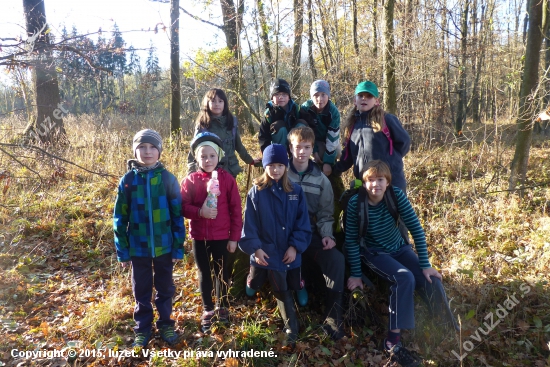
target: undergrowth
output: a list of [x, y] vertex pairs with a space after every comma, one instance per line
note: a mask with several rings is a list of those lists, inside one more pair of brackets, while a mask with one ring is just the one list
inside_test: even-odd
[[[408, 195], [426, 231], [432, 264], [442, 271], [453, 311], [460, 319], [462, 330], [460, 335], [434, 324], [423, 302], [417, 303], [417, 328], [404, 334], [406, 344], [425, 358], [425, 365], [436, 366], [549, 366], [550, 319], [548, 275], [550, 271], [550, 166], [548, 141], [535, 136], [524, 195], [507, 191], [508, 166], [514, 149], [503, 125], [496, 136], [491, 125], [467, 130], [461, 138], [445, 133], [445, 140], [415, 142], [416, 148], [405, 159]], [[165, 128], [138, 123], [129, 124], [115, 117], [109, 126], [95, 124], [93, 116], [68, 117], [65, 122], [71, 145], [59, 147], [43, 147], [46, 151], [3, 146], [13, 157], [0, 153], [0, 314], [3, 337], [0, 341], [0, 364], [21, 363], [10, 354], [14, 350], [81, 348], [124, 350], [133, 338], [133, 301], [129, 270], [120, 268], [116, 261], [112, 233], [112, 213], [118, 180], [126, 170], [126, 160], [131, 158], [131, 136], [141, 128], [150, 127], [160, 129], [166, 141], [161, 160], [180, 180], [185, 176], [189, 136], [182, 135], [169, 139]], [[199, 332], [198, 321], [202, 310], [193, 260], [190, 255], [175, 267], [176, 294], [173, 315], [184, 338], [180, 351], [212, 351], [215, 357], [159, 358], [118, 361], [126, 366], [136, 364], [195, 366], [384, 365], [387, 361], [380, 349], [387, 320], [387, 295], [383, 284], [367, 294], [368, 302], [356, 302], [353, 323], [346, 328], [352, 335], [341, 343], [334, 343], [319, 331], [319, 307], [313, 305], [300, 309], [302, 329], [296, 351], [290, 354], [281, 349], [282, 325], [272, 298], [266, 292], [256, 299], [245, 299], [239, 295], [231, 301], [232, 322], [229, 327], [217, 326], [210, 337]], [[216, 351], [239, 350], [271, 350], [276, 351], [277, 358], [216, 358]], [[13, 118], [0, 122], [0, 142], [17, 142], [16, 134], [24, 122]], [[243, 141], [254, 157], [260, 154], [255, 136], [244, 135]], [[75, 365], [115, 363], [111, 360], [78, 358]], [[237, 179], [241, 197], [246, 197], [247, 169]], [[497, 313], [512, 297], [518, 300], [511, 309]], [[159, 350], [165, 345], [156, 337], [150, 346]], [[499, 323], [489, 330], [491, 318]], [[351, 177], [349, 172], [344, 175], [344, 182]], [[253, 169], [253, 177], [261, 172]]]

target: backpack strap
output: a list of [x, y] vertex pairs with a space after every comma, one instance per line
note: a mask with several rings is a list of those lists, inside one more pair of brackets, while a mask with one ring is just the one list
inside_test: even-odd
[[384, 195], [384, 199], [387, 207], [390, 213], [394, 219], [397, 225], [400, 220], [400, 215], [398, 210], [397, 199], [395, 192], [392, 185], [389, 185], [386, 190], [385, 194]]
[[393, 153], [393, 143], [390, 132], [385, 121], [385, 117], [384, 120], [384, 127], [382, 130], [382, 131], [387, 138], [389, 142], [390, 146], [390, 150], [389, 154], [392, 155]]

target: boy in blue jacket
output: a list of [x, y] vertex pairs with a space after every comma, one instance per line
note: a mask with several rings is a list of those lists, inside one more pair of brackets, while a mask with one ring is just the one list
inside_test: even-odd
[[172, 276], [174, 261], [183, 258], [183, 245], [185, 237], [185, 229], [182, 213], [180, 187], [177, 178], [165, 169], [158, 160], [162, 151], [162, 139], [155, 130], [146, 129], [138, 132], [133, 139], [134, 159], [128, 161], [128, 171], [120, 181], [114, 211], [114, 234], [118, 260], [124, 268], [130, 262], [132, 266], [132, 288], [136, 303], [134, 311], [135, 329], [136, 334], [133, 347], [146, 347], [152, 335], [153, 309], [151, 303], [153, 284], [156, 289], [155, 303], [159, 316], [156, 326], [160, 333], [161, 338], [171, 345], [178, 344], [179, 338], [174, 329], [175, 321], [171, 319], [172, 305], [172, 298], [175, 292], [175, 287]]
[[254, 185], [250, 190], [247, 197], [242, 235], [239, 245], [242, 251], [250, 255], [251, 267], [247, 287], [258, 290], [268, 277], [288, 336], [288, 345], [294, 349], [299, 329], [298, 321], [291, 291], [303, 288], [300, 271], [301, 255], [309, 245], [312, 235], [305, 196], [300, 186], [291, 182], [288, 177], [288, 157], [286, 148], [279, 144], [271, 144], [264, 150], [262, 162], [266, 172], [254, 181]]

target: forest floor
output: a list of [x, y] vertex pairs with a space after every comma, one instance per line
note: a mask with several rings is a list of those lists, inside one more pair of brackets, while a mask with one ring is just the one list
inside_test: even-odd
[[[282, 347], [282, 326], [273, 297], [265, 290], [252, 299], [237, 295], [231, 301], [231, 325], [215, 325], [211, 335], [203, 335], [198, 328], [202, 308], [193, 258], [189, 255], [175, 267], [176, 293], [173, 316], [183, 337], [183, 343], [172, 350], [156, 336], [147, 347], [148, 355], [131, 356], [133, 301], [129, 268], [122, 269], [116, 260], [112, 231], [112, 215], [117, 183], [131, 154], [131, 137], [141, 126], [130, 127], [122, 123], [107, 127], [95, 125], [93, 116], [65, 120], [70, 145], [46, 151], [5, 145], [0, 146], [0, 326], [0, 366], [126, 365], [223, 366], [379, 366], [390, 365], [381, 350], [387, 318], [387, 294], [381, 285], [358, 300], [352, 298], [346, 330], [349, 336], [335, 344], [320, 331], [322, 294], [312, 293], [309, 305], [298, 310], [302, 326], [296, 350], [291, 352]], [[489, 132], [493, 125], [466, 129], [464, 135], [458, 138], [448, 132], [439, 139], [426, 141], [413, 133], [414, 150], [404, 159], [410, 199], [426, 231], [432, 264], [441, 270], [452, 308], [463, 329], [458, 334], [432, 321], [423, 302], [416, 302], [417, 328], [404, 334], [404, 344], [424, 358], [424, 366], [550, 366], [550, 291], [548, 282], [550, 271], [550, 140], [541, 136], [534, 139], [524, 195], [506, 192], [508, 169], [513, 152], [509, 138]], [[172, 144], [166, 139], [161, 161], [181, 180], [185, 174], [188, 143]], [[23, 122], [11, 118], [0, 122], [0, 144], [17, 143], [15, 136]], [[259, 155], [255, 137], [246, 136], [242, 139], [253, 156]], [[241, 195], [246, 195], [246, 171], [237, 177]], [[272, 352], [264, 357], [253, 356], [251, 351]], [[189, 239], [185, 251], [190, 252]]]

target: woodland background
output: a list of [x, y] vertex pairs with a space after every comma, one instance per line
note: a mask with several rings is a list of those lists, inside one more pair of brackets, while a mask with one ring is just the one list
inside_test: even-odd
[[[11, 351], [72, 348], [125, 349], [132, 337], [132, 301], [129, 274], [118, 267], [114, 253], [111, 216], [118, 178], [124, 173], [133, 134], [144, 126], [158, 129], [166, 139], [163, 161], [178, 178], [185, 177], [188, 142], [204, 91], [215, 86], [230, 92], [232, 110], [239, 116], [246, 146], [254, 157], [260, 154], [255, 134], [273, 76], [289, 80], [297, 102], [308, 98], [310, 82], [320, 77], [331, 82], [332, 99], [344, 115], [350, 107], [356, 82], [370, 78], [380, 86], [384, 107], [399, 117], [413, 139], [413, 151], [404, 159], [410, 198], [427, 232], [433, 264], [442, 270], [453, 309], [463, 325], [459, 335], [431, 322], [425, 307], [419, 302], [417, 328], [404, 336], [408, 346], [425, 357], [425, 365], [459, 366], [549, 366], [550, 329], [548, 276], [550, 260], [549, 128], [545, 114], [550, 88], [547, 77], [550, 60], [547, 1], [451, 0], [350, 0], [238, 1], [204, 2], [204, 15], [219, 6], [223, 20], [220, 24], [187, 11], [184, 3], [171, 2], [172, 24], [156, 26], [153, 32], [171, 32], [173, 62], [170, 71], [160, 67], [153, 44], [144, 57], [124, 41], [124, 33], [116, 28], [83, 35], [76, 27], [54, 36], [46, 25], [44, 1], [24, 0], [27, 35], [12, 39], [0, 38], [0, 62], [11, 81], [0, 88], [0, 309], [4, 337], [0, 342], [0, 365], [63, 365], [66, 361], [12, 359]], [[186, 340], [181, 350], [277, 349], [277, 359], [187, 359], [153, 358], [149, 360], [77, 359], [74, 364], [177, 365], [385, 365], [387, 360], [380, 352], [387, 308], [383, 285], [353, 303], [347, 318], [350, 337], [339, 344], [329, 341], [319, 331], [318, 294], [300, 313], [303, 327], [297, 351], [289, 354], [279, 349], [282, 335], [273, 300], [265, 291], [258, 299], [248, 300], [236, 293], [232, 308], [233, 325], [206, 337], [197, 331], [201, 311], [192, 256], [176, 269], [177, 292], [174, 315]], [[223, 30], [228, 46], [217, 50], [199, 50], [190, 61], [180, 61], [178, 51], [188, 35], [177, 34], [175, 25], [191, 16]], [[488, 335], [479, 332], [493, 311], [524, 284], [531, 289]], [[476, 345], [461, 362], [451, 351], [463, 355], [466, 340]], [[237, 178], [243, 198], [247, 189], [247, 176], [243, 173]], [[165, 347], [158, 339], [150, 347]]]

